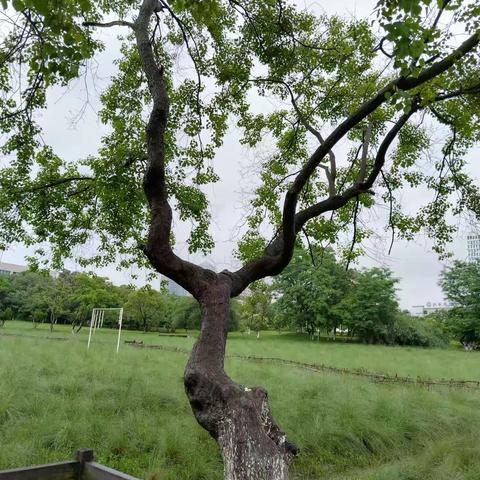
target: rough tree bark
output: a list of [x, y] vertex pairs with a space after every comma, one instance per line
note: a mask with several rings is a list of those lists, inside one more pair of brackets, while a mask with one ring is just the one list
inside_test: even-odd
[[[230, 298], [237, 296], [256, 280], [280, 273], [288, 264], [292, 256], [297, 234], [309, 220], [329, 211], [337, 210], [362, 194], [372, 194], [371, 189], [382, 169], [388, 149], [401, 129], [415, 112], [424, 107], [415, 98], [410, 110], [399, 117], [380, 145], [369, 174], [364, 171], [358, 180], [338, 194], [332, 184], [327, 198], [300, 211], [296, 212], [298, 196], [322, 160], [329, 154], [332, 164], [331, 181], [335, 165], [332, 149], [348, 132], [371, 114], [396, 91], [409, 91], [446, 71], [460, 58], [476, 47], [480, 39], [480, 34], [471, 36], [449, 55], [427, 67], [416, 76], [401, 76], [391, 81], [349, 116], [325, 139], [309, 125], [304, 126], [318, 138], [320, 144], [296, 176], [285, 196], [281, 228], [262, 256], [246, 264], [235, 272], [216, 273], [179, 258], [173, 251], [170, 244], [172, 213], [168, 200], [165, 175], [165, 132], [169, 115], [169, 100], [162, 67], [156, 61], [149, 32], [149, 23], [152, 15], [163, 11], [163, 3], [157, 0], [144, 0], [135, 23], [120, 21], [105, 23], [85, 22], [86, 26], [104, 26], [121, 25], [133, 29], [143, 70], [146, 76], [153, 103], [151, 114], [146, 129], [148, 163], [144, 180], [144, 189], [151, 211], [151, 221], [147, 243], [143, 249], [153, 267], [160, 273], [172, 279], [192, 294], [198, 301], [202, 310], [201, 332], [185, 369], [184, 378], [186, 392], [196, 419], [218, 442], [224, 459], [225, 480], [287, 480], [289, 464], [299, 450], [289, 442], [272, 417], [266, 391], [260, 387], [247, 388], [234, 382], [224, 371], [224, 362]], [[469, 87], [438, 96], [434, 101], [441, 101], [468, 92]]]
[[200, 335], [186, 367], [184, 376], [186, 392], [197, 421], [217, 440], [223, 456], [226, 480], [260, 479], [265, 480], [286, 480], [288, 476], [288, 465], [297, 453], [297, 448], [286, 440], [286, 436], [274, 421], [271, 414], [266, 391], [260, 387], [249, 388], [234, 382], [227, 376], [224, 370], [225, 347], [228, 329], [228, 316], [231, 292], [231, 280], [227, 275], [217, 274], [208, 288], [204, 289], [198, 299], [202, 310], [202, 321]]

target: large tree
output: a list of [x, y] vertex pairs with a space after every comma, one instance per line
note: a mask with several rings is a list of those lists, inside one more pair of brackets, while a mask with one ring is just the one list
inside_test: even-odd
[[16, 274], [11, 277], [5, 303], [12, 309], [16, 318], [25, 319], [31, 319], [35, 322], [42, 321], [49, 321], [52, 316], [52, 312], [57, 315], [62, 308], [62, 292], [56, 289], [55, 280], [46, 273], [32, 272], [29, 271]]
[[455, 261], [450, 267], [445, 269], [441, 275], [440, 284], [446, 296], [452, 303], [452, 308], [445, 313], [446, 326], [452, 335], [464, 345], [465, 349], [470, 350], [480, 347], [480, 261], [472, 262], [467, 262]]
[[[3, 0], [5, 36], [0, 57], [0, 129], [4, 136], [3, 152], [7, 160], [0, 174], [0, 235], [3, 246], [15, 241], [41, 246], [36, 255], [48, 255], [54, 264], [86, 250], [77, 248], [90, 240], [96, 245], [95, 254], [78, 259], [84, 264], [147, 264], [181, 285], [199, 302], [202, 312], [201, 332], [184, 372], [185, 389], [197, 421], [218, 441], [224, 460], [226, 479], [287, 479], [288, 465], [298, 451], [272, 419], [264, 388], [247, 388], [234, 382], [223, 370], [230, 300], [256, 281], [279, 273], [289, 264], [297, 238], [302, 232], [313, 242], [337, 242], [344, 230], [354, 233], [349, 258], [359, 252], [353, 245], [368, 233], [356, 221], [375, 201], [388, 203], [391, 231], [408, 238], [424, 225], [441, 253], [453, 231], [444, 218], [449, 211], [479, 210], [479, 192], [465, 171], [463, 155], [479, 138], [479, 5], [475, 0], [379, 0], [377, 8], [378, 22], [347, 20], [303, 10], [287, 0], [123, 0], [116, 2], [85, 0]], [[267, 138], [274, 145], [272, 155], [258, 161], [259, 182], [245, 236], [237, 252], [244, 264], [237, 270], [217, 273], [180, 258], [173, 248], [172, 217], [192, 221], [189, 250], [209, 252], [213, 244], [208, 228], [210, 214], [203, 185], [219, 180], [211, 163], [232, 119], [244, 131], [242, 142], [253, 148]], [[42, 142], [38, 111], [46, 106], [47, 89], [79, 77], [102, 44], [95, 32], [104, 27], [124, 29], [117, 74], [103, 95], [100, 119], [111, 127], [97, 155], [68, 163]], [[432, 200], [411, 214], [402, 213], [398, 192], [421, 186], [433, 192]], [[444, 140], [440, 160], [428, 155], [432, 143], [426, 133], [426, 118], [443, 125]], [[347, 139], [351, 152], [340, 157], [336, 146]], [[258, 232], [275, 232], [270, 241]], [[460, 195], [453, 205], [452, 191]], [[269, 223], [270, 229], [260, 229], [263, 222]]]
[[367, 343], [385, 343], [394, 342], [394, 325], [399, 312], [396, 291], [396, 285], [398, 279], [393, 278], [391, 270], [383, 268], [373, 268], [361, 272], [357, 272], [352, 281], [353, 285], [347, 300], [349, 314], [346, 324], [352, 334]]
[[260, 331], [267, 328], [271, 325], [272, 311], [272, 297], [271, 288], [264, 282], [257, 282], [252, 285], [249, 293], [243, 300], [241, 307], [241, 315], [244, 325], [247, 327], [248, 331], [252, 330], [256, 331], [257, 339], [260, 338]]
[[147, 286], [134, 290], [130, 293], [124, 306], [126, 316], [128, 316], [138, 320], [144, 332], [147, 332], [151, 327], [152, 322], [156, 320], [157, 325], [161, 323], [164, 324], [166, 315], [167, 305], [166, 297], [154, 289], [147, 285]]
[[322, 329], [335, 335], [337, 329], [348, 317], [347, 302], [350, 286], [351, 271], [347, 272], [344, 265], [338, 264], [332, 251], [328, 249], [319, 251], [313, 249], [309, 252], [299, 248], [288, 267], [275, 279], [273, 286], [278, 299], [275, 305], [276, 314], [283, 317], [285, 323], [297, 329], [302, 330], [313, 336], [317, 329]]

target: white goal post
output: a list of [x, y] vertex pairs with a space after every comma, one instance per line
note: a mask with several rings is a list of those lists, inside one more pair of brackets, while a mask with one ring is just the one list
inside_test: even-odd
[[104, 322], [105, 311], [118, 311], [118, 323], [119, 327], [117, 340], [116, 353], [120, 352], [119, 351], [122, 326], [123, 312], [123, 308], [95, 308], [92, 310], [92, 314], [90, 322], [89, 335], [88, 339], [87, 350], [89, 350], [92, 338], [92, 336], [98, 328], [102, 327]]

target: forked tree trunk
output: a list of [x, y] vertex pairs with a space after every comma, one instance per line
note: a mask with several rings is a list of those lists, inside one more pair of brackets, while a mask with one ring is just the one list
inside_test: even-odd
[[[151, 17], [163, 9], [159, 2], [152, 0], [143, 0], [134, 28], [139, 55], [153, 101], [152, 109], [146, 129], [148, 161], [144, 179], [144, 189], [152, 214], [147, 244], [143, 248], [151, 263], [157, 270], [186, 288], [199, 301], [202, 311], [202, 322], [200, 335], [186, 367], [184, 378], [185, 387], [193, 411], [198, 421], [218, 442], [224, 459], [226, 480], [286, 480], [288, 476], [288, 465], [297, 452], [296, 447], [288, 443], [271, 416], [266, 393], [262, 388], [247, 388], [233, 382], [224, 372], [224, 360], [230, 298], [233, 290], [237, 295], [256, 279], [253, 270], [245, 275], [238, 274], [236, 283], [226, 272], [218, 274], [183, 260], [174, 253], [171, 246], [172, 211], [168, 201], [165, 165], [165, 135], [169, 114], [169, 96], [163, 66], [158, 64], [152, 46], [149, 24]], [[282, 271], [269, 256], [261, 268], [264, 274]], [[294, 208], [296, 196], [294, 192], [290, 202]], [[284, 260], [289, 254], [278, 257]]]
[[273, 420], [267, 400], [267, 392], [261, 387], [246, 387], [235, 383], [224, 373], [224, 357], [228, 326], [228, 317], [230, 298], [230, 289], [228, 281], [220, 274], [210, 288], [205, 291], [199, 299], [202, 311], [202, 322], [200, 335], [186, 367], [184, 379], [186, 391], [193, 411], [197, 420], [218, 442], [224, 459], [224, 480], [288, 480], [288, 465], [298, 452], [297, 448], [288, 442], [285, 435]]

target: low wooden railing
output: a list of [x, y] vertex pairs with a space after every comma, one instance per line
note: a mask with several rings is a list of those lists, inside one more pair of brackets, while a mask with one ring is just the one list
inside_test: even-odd
[[93, 450], [89, 449], [79, 449], [75, 454], [75, 460], [16, 469], [6, 470], [0, 470], [0, 480], [139, 480], [127, 474], [115, 470], [95, 462]]

